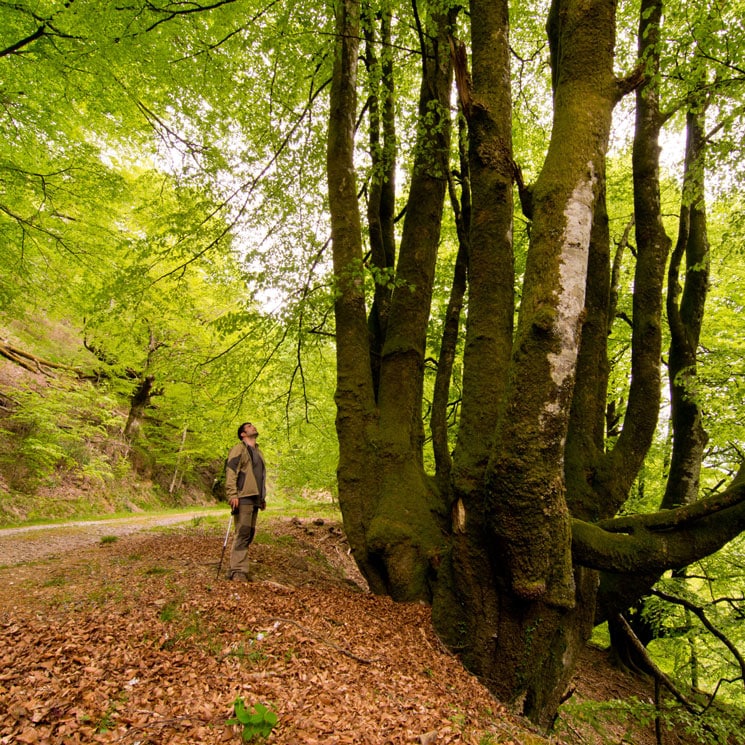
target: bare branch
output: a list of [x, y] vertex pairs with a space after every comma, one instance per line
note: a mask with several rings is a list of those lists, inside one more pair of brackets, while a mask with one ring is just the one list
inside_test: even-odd
[[652, 589], [651, 594], [673, 604], [679, 605], [696, 615], [707, 630], [727, 648], [734, 657], [740, 667], [741, 675], [745, 679], [745, 658], [739, 651], [734, 643], [730, 641], [727, 636], [713, 625], [706, 615], [704, 609], [685, 599], [675, 596], [669, 594], [656, 589]]
[[643, 659], [645, 663], [652, 672], [656, 680], [669, 690], [677, 701], [685, 707], [691, 714], [698, 714], [699, 712], [696, 706], [686, 698], [686, 696], [677, 688], [673, 682], [654, 662], [649, 655], [646, 649], [631, 628], [624, 616], [619, 613], [618, 618], [619, 623], [635, 649]]

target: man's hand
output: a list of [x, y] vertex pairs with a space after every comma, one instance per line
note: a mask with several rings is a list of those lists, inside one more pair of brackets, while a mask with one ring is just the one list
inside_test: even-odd
[[264, 499], [262, 499], [259, 504], [259, 509], [262, 510], [262, 511], [266, 509], [266, 500]]
[[239, 498], [232, 498], [234, 499], [230, 499], [229, 503], [231, 507], [231, 511], [235, 511], [238, 509], [239, 505]]

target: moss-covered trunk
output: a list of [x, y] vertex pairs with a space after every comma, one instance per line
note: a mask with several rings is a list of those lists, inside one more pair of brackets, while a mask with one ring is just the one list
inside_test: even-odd
[[[709, 247], [706, 216], [705, 185], [705, 110], [697, 109], [688, 112], [683, 197], [680, 213], [678, 240], [671, 259], [668, 277], [667, 315], [671, 334], [668, 371], [670, 385], [673, 444], [669, 475], [661, 507], [667, 509], [695, 501], [699, 495], [699, 476], [708, 438], [703, 425], [703, 414], [697, 384], [698, 348], [709, 282]], [[681, 289], [680, 270], [685, 256], [685, 278]]]
[[[453, 548], [441, 570], [433, 611], [438, 630], [500, 697], [545, 726], [551, 722], [579, 651], [591, 627], [596, 587], [596, 573], [572, 568], [570, 516], [566, 501], [564, 453], [583, 321], [589, 253], [595, 210], [604, 185], [606, 153], [611, 116], [618, 94], [612, 67], [616, 5], [608, 0], [553, 3], [550, 32], [555, 69], [555, 111], [550, 149], [532, 195], [532, 234], [517, 330], [506, 372], [499, 372], [507, 380], [490, 442], [490, 458], [477, 487], [460, 493], [453, 512]], [[500, 390], [487, 366], [473, 369], [484, 389]], [[460, 462], [456, 450], [454, 472], [479, 466], [472, 458]]]
[[451, 69], [449, 37], [454, 16], [434, 14], [422, 22], [421, 35], [423, 67], [419, 104], [420, 122], [407, 206], [396, 266], [396, 286], [390, 295], [385, 329], [379, 325], [371, 343], [379, 361], [372, 365], [365, 322], [364, 281], [360, 218], [355, 188], [353, 154], [357, 38], [359, 34], [359, 8], [352, 1], [337, 6], [339, 49], [332, 86], [328, 173], [332, 210], [332, 232], [337, 290], [336, 313], [337, 337], [337, 431], [340, 445], [339, 496], [346, 530], [356, 560], [373, 590], [401, 600], [431, 598], [431, 568], [441, 550], [441, 496], [424, 471], [422, 403], [427, 332], [447, 177], [451, 126], [449, 112]]
[[336, 27], [337, 39], [330, 98], [330, 112], [327, 149], [327, 172], [334, 265], [337, 288], [335, 307], [337, 355], [336, 426], [340, 447], [338, 474], [340, 499], [343, 504], [347, 534], [357, 554], [364, 554], [368, 504], [376, 499], [375, 487], [364, 475], [368, 465], [367, 444], [369, 428], [375, 425], [376, 415], [367, 332], [362, 255], [361, 221], [357, 199], [357, 187], [353, 161], [355, 142], [357, 66], [359, 50], [359, 4], [353, 0], [347, 0], [336, 4]]
[[133, 443], [138, 439], [142, 424], [145, 418], [146, 411], [151, 401], [155, 379], [155, 375], [145, 375], [139, 380], [130, 400], [130, 408], [124, 430], [124, 436], [128, 443]]
[[468, 158], [472, 197], [468, 265], [468, 309], [464, 352], [463, 391], [453, 476], [459, 496], [468, 503], [468, 494], [480, 485], [489, 459], [495, 428], [507, 381], [505, 373], [511, 353], [514, 317], [513, 207], [512, 114], [510, 78], [509, 11], [507, 1], [474, 0], [471, 4], [471, 27], [473, 82], [467, 86], [465, 71], [458, 75], [461, 106], [468, 123], [469, 145]]
[[[365, 304], [365, 267], [355, 165], [356, 98], [360, 32], [357, 0], [335, 3], [338, 22], [329, 129], [328, 176], [336, 286], [337, 428], [340, 448], [339, 497], [352, 552], [374, 591], [402, 600], [431, 599], [437, 633], [501, 700], [548, 728], [594, 620], [600, 571], [621, 578], [648, 576], [706, 555], [745, 526], [745, 467], [722, 496], [662, 513], [610, 520], [626, 498], [653, 439], [660, 396], [661, 300], [669, 242], [661, 222], [657, 138], [662, 120], [658, 104], [655, 40], [662, 11], [658, 0], [642, 0], [639, 50], [647, 69], [617, 81], [613, 74], [615, 0], [553, 0], [548, 21], [554, 89], [554, 119], [550, 146], [538, 180], [531, 188], [518, 183], [525, 212], [532, 224], [516, 332], [512, 328], [511, 186], [519, 172], [512, 163], [510, 136], [508, 2], [471, 3], [474, 80], [470, 80], [461, 44], [451, 37], [453, 17], [413, 15], [422, 51], [422, 83], [409, 193], [385, 327], [372, 342], [380, 363], [372, 365]], [[468, 245], [468, 310], [462, 417], [451, 469], [440, 418], [437, 482], [425, 473], [422, 411], [427, 334], [449, 162], [450, 48], [457, 53], [460, 101], [468, 120], [473, 197]], [[607, 334], [612, 322], [609, 235], [605, 203], [605, 157], [613, 108], [618, 98], [638, 85], [634, 172], [637, 257], [634, 285], [632, 373], [628, 403], [616, 447], [605, 449], [603, 411], [607, 377]], [[381, 247], [378, 205], [369, 215], [371, 241]], [[438, 405], [442, 407], [448, 381], [438, 380]], [[450, 310], [460, 305], [460, 286]]]

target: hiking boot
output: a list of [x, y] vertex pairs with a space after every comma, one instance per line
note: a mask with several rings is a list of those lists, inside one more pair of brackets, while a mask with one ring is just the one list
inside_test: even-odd
[[248, 582], [249, 578], [247, 574], [243, 572], [237, 571], [231, 574], [230, 579], [233, 581]]

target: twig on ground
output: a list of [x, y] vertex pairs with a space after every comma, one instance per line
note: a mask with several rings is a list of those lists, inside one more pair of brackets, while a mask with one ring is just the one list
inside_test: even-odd
[[372, 664], [372, 660], [362, 658], [332, 642], [314, 633], [314, 632], [291, 619], [279, 617], [273, 617], [270, 620], [294, 625], [309, 636], [314, 638], [323, 643], [335, 649], [341, 653], [362, 664]]

